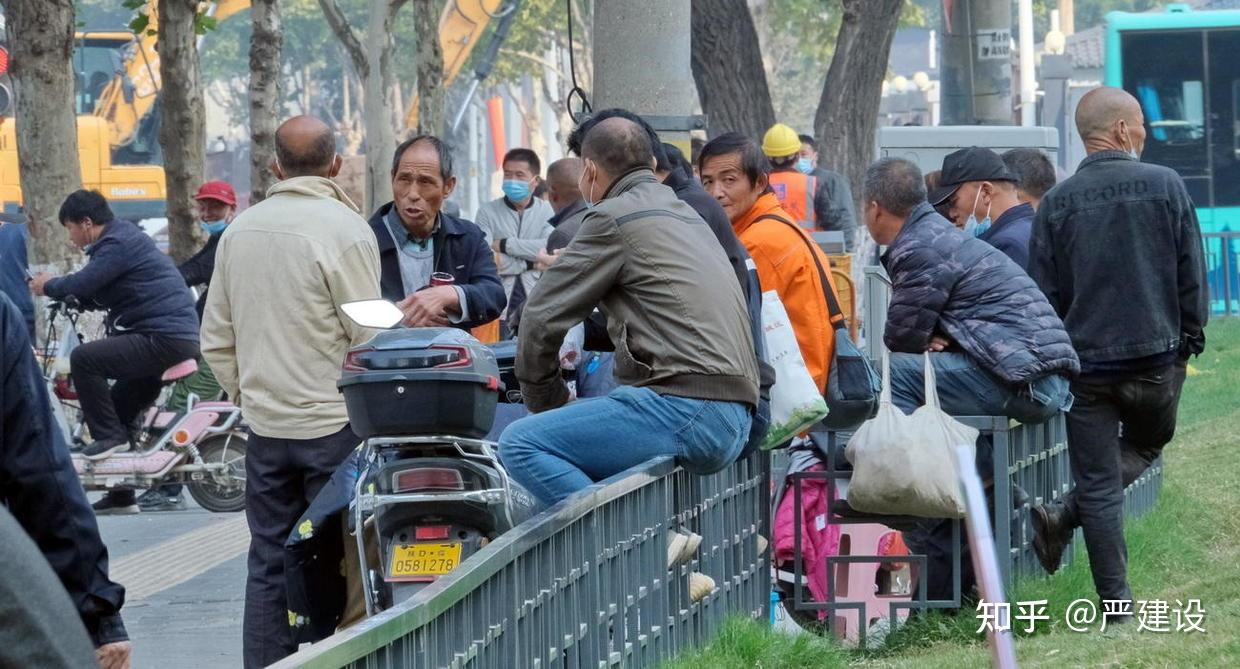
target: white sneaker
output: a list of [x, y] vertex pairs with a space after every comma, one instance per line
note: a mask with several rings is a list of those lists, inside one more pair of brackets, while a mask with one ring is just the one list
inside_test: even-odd
[[699, 572], [693, 572], [689, 574], [689, 591], [691, 602], [695, 603], [700, 601], [706, 597], [716, 589], [716, 582], [709, 576]]
[[703, 538], [694, 532], [688, 531], [669, 530], [667, 535], [668, 547], [667, 559], [669, 569], [690, 561], [699, 548]]

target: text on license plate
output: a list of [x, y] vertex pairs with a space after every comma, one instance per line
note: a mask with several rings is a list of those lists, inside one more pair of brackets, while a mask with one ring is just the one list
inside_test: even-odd
[[450, 543], [440, 544], [421, 543], [420, 544], [394, 545], [390, 565], [390, 577], [436, 576], [448, 573], [459, 565], [462, 548], [461, 543]]

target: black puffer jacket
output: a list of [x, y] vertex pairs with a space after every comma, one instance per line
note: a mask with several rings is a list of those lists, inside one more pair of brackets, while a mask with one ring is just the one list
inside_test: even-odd
[[942, 217], [926, 202], [914, 210], [882, 259], [894, 285], [884, 339], [889, 349], [898, 352], [923, 353], [933, 334], [943, 333], [985, 369], [1009, 384], [1025, 384], [1051, 374], [1074, 376], [1080, 372], [1079, 361], [1062, 322], [1032, 279], [1006, 255], [981, 240], [969, 238]]

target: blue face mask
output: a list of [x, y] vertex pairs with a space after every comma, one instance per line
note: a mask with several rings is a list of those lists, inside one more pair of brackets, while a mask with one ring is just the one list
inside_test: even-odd
[[529, 198], [531, 191], [530, 184], [526, 181], [514, 179], [507, 179], [502, 182], [502, 191], [509, 201], [516, 203], [520, 203]]
[[813, 170], [813, 165], [811, 160], [802, 156], [796, 163], [796, 169], [803, 174], [810, 174]]
[[228, 220], [219, 220], [217, 221], [205, 221], [200, 224], [203, 230], [207, 232], [210, 235], [221, 233], [228, 225]]
[[[969, 214], [964, 227], [965, 234], [974, 237], [979, 237], [986, 233], [990, 228], [992, 223], [990, 215], [991, 205], [988, 205], [987, 213], [983, 220], [979, 223], [973, 213]], [[975, 201], [974, 208], [976, 208], [976, 203], [980, 197], [981, 190], [979, 189]]]

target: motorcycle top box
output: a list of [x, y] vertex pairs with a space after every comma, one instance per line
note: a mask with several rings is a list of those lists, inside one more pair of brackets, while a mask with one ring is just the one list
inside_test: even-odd
[[338, 387], [344, 395], [352, 429], [360, 437], [449, 434], [477, 438], [485, 437], [494, 422], [499, 386], [499, 373], [494, 352], [467, 333], [453, 327], [385, 330], [366, 343], [348, 351]]

